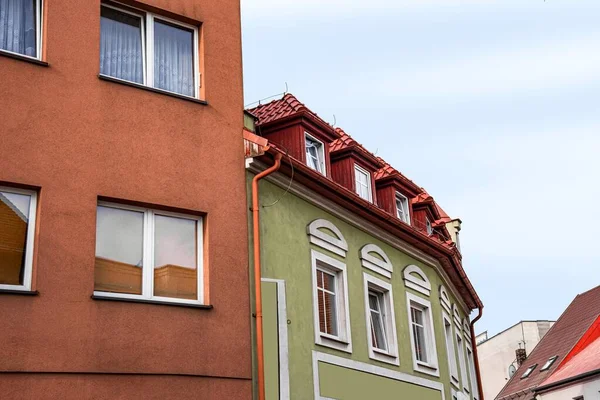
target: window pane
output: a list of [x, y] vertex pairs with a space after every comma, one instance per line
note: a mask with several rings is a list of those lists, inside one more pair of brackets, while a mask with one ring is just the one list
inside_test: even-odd
[[24, 279], [25, 259], [27, 232], [29, 218], [29, 209], [31, 196], [4, 192], [0, 192], [0, 284], [15, 285], [24, 285]]
[[0, 0], [0, 49], [6, 50], [17, 53], [33, 57], [37, 56], [36, 14], [36, 0]]
[[154, 296], [198, 300], [197, 288], [197, 221], [193, 220], [156, 215], [155, 220], [154, 247]]
[[95, 268], [95, 290], [99, 291], [132, 294], [142, 294], [143, 237], [144, 213], [108, 207], [98, 206], [97, 211], [96, 251]]
[[174, 26], [170, 24], [156, 20], [154, 24], [154, 87], [189, 96], [194, 96], [194, 62], [193, 31], [186, 29]]
[[142, 23], [141, 17], [126, 13], [107, 7], [102, 7], [101, 12], [100, 66], [100, 73], [106, 75], [125, 80], [142, 84], [144, 75], [143, 66], [143, 58], [141, 29]]
[[335, 276], [320, 270], [317, 270], [317, 290], [319, 313], [320, 332], [336, 336], [338, 335], [337, 318], [335, 286]]

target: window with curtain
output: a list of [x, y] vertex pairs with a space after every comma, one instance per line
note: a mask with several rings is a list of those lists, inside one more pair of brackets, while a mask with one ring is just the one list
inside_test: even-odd
[[36, 192], [5, 187], [0, 187], [0, 289], [19, 290], [31, 290], [33, 244], [36, 212]]
[[338, 336], [338, 331], [336, 291], [336, 275], [318, 268], [317, 273], [317, 289], [319, 316], [320, 332], [334, 336]]
[[101, 13], [100, 74], [191, 97], [197, 97], [197, 89], [199, 85], [196, 80], [198, 68], [197, 52], [198, 28], [166, 19], [160, 16], [123, 6], [116, 7], [112, 5], [103, 4]]
[[99, 203], [97, 210], [96, 243], [96, 253], [94, 278], [95, 284], [94, 294], [100, 296], [116, 297], [189, 303], [202, 303], [202, 260], [201, 256], [202, 236], [202, 219], [197, 217], [111, 203]]
[[40, 58], [38, 53], [40, 17], [41, 0], [0, 0], [0, 50], [3, 50], [35, 58]]

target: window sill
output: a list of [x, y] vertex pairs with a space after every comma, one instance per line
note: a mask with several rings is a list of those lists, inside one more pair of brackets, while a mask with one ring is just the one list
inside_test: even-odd
[[48, 63], [35, 58], [23, 55], [17, 53], [9, 52], [4, 50], [0, 50], [0, 56], [2, 56], [18, 60], [23, 61], [42, 66], [46, 67], [50, 67]]
[[107, 301], [126, 302], [147, 304], [158, 305], [193, 308], [204, 309], [208, 310], [213, 309], [212, 305], [195, 304], [183, 303], [170, 302], [166, 301], [160, 301], [140, 299], [135, 299], [125, 298], [113, 297], [98, 295], [93, 295], [90, 297], [94, 300]]
[[37, 291], [23, 290], [1, 289], [0, 290], [0, 295], [4, 294], [11, 295], [33, 296], [35, 296], [39, 294], [39, 292]]
[[100, 74], [98, 76], [100, 80], [121, 84], [127, 86], [136, 88], [160, 94], [165, 95], [183, 100], [189, 101], [195, 103], [204, 105], [208, 105], [207, 101], [175, 93], [160, 89], [155, 88], [132, 82]]
[[351, 342], [343, 340], [337, 337], [330, 335], [324, 334], [320, 334], [317, 338], [316, 343], [317, 345], [334, 349], [348, 353], [352, 353], [352, 347]]

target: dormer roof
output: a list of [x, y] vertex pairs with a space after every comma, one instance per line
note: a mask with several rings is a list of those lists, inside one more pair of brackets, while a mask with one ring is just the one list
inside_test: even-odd
[[356, 141], [341, 128], [335, 128], [336, 133], [339, 135], [339, 138], [330, 144], [330, 152], [332, 160], [342, 158], [346, 155], [353, 155], [362, 161], [375, 172], [376, 171], [384, 166], [380, 158], [377, 157]]

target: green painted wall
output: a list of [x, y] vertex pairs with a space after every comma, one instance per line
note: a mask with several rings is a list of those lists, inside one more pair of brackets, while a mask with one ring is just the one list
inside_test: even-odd
[[401, 399], [410, 400], [442, 400], [441, 392], [431, 389], [362, 372], [320, 362], [319, 367], [320, 394], [323, 396], [336, 399], [353, 400], [368, 400], [372, 399], [381, 400], [397, 400]]
[[[438, 288], [443, 283], [448, 288], [434, 269], [309, 203], [263, 179], [260, 183], [260, 200], [262, 272], [263, 278], [280, 279], [286, 282], [290, 375], [290, 390], [292, 399], [309, 399], [313, 398], [312, 351], [315, 350], [440, 382], [446, 386], [446, 398], [451, 400], [449, 373]], [[351, 333], [353, 352], [349, 354], [315, 344], [312, 299], [311, 248], [347, 264]], [[439, 378], [413, 371], [413, 366], [409, 332], [406, 292], [417, 293], [404, 287], [401, 271], [409, 264], [418, 265], [428, 277], [432, 285], [431, 301], [440, 374]], [[395, 302], [395, 313], [400, 363], [399, 367], [369, 359], [368, 353], [363, 280], [363, 272], [370, 273], [378, 278], [391, 283]], [[341, 230], [349, 246], [349, 250], [345, 258], [309, 243], [305, 228], [313, 221], [320, 218], [328, 220]], [[362, 267], [359, 256], [361, 247], [371, 243], [376, 244], [386, 252], [394, 267], [391, 281]], [[252, 221], [249, 215], [250, 250], [252, 258]], [[265, 302], [264, 306], [276, 308], [276, 300]], [[253, 175], [248, 173], [248, 193]], [[250, 263], [250, 276], [253, 283], [252, 263]], [[449, 290], [451, 301], [456, 302]]]

